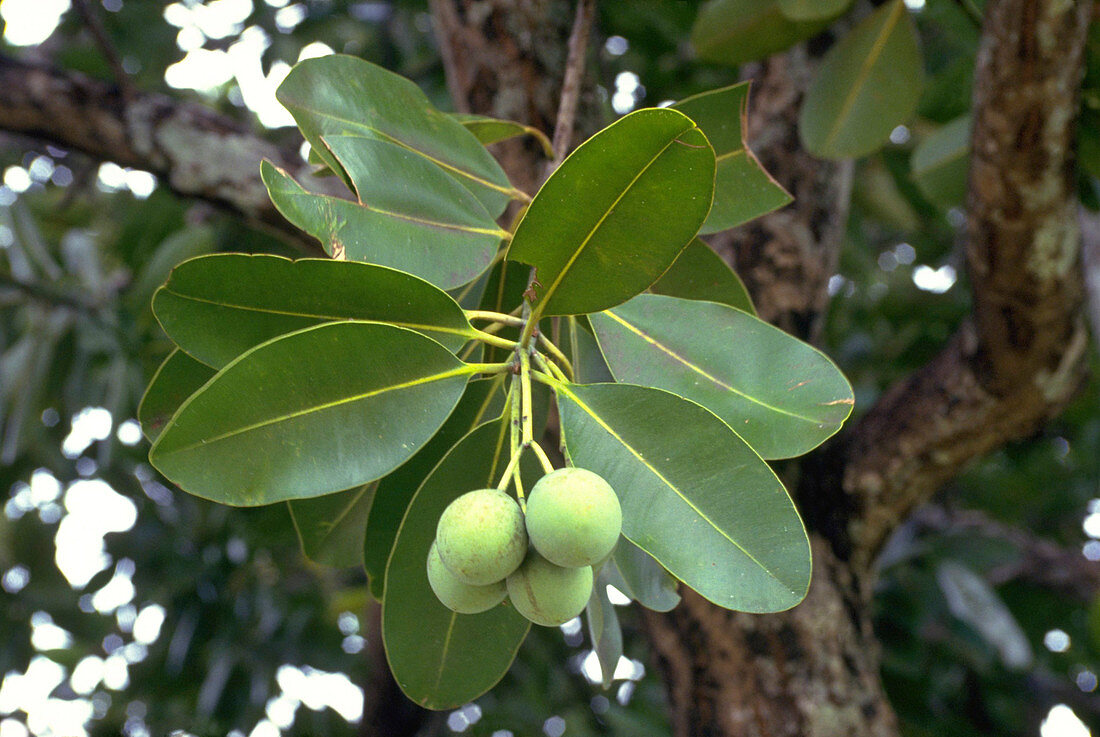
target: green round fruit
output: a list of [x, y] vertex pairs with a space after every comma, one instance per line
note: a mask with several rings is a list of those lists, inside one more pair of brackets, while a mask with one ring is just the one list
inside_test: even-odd
[[593, 591], [593, 572], [591, 566], [568, 568], [553, 565], [534, 550], [530, 550], [522, 565], [506, 579], [509, 598], [518, 612], [533, 623], [545, 626], [559, 626], [579, 615], [584, 609]]
[[547, 560], [560, 566], [573, 567], [593, 565], [609, 556], [617, 541], [622, 527], [622, 515], [620, 503], [613, 489], [601, 476], [585, 469], [570, 467], [556, 470], [542, 477], [534, 486], [529, 495], [526, 510], [526, 526], [530, 542]]
[[469, 585], [482, 586], [501, 581], [516, 569], [523, 560], [527, 549], [527, 539], [522, 512], [515, 499], [496, 489], [482, 489], [466, 493], [451, 502], [441, 515], [437, 528], [436, 544], [442, 562], [458, 580]]
[[444, 606], [453, 611], [464, 614], [477, 614], [488, 610], [500, 604], [508, 594], [504, 580], [483, 586], [473, 586], [463, 583], [449, 571], [440, 558], [435, 542], [433, 542], [427, 558], [427, 574], [429, 583], [436, 596]]

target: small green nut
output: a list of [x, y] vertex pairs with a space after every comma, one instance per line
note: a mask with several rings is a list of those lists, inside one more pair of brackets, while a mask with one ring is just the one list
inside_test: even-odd
[[522, 563], [527, 550], [527, 538], [522, 510], [514, 499], [498, 489], [481, 489], [466, 493], [451, 502], [440, 517], [437, 528], [436, 544], [441, 561], [458, 580], [468, 585], [483, 586], [502, 581]]
[[556, 470], [542, 477], [534, 486], [528, 497], [526, 512], [526, 525], [531, 544], [549, 561], [560, 566], [573, 567], [594, 565], [608, 556], [615, 546], [621, 531], [622, 513], [618, 498], [611, 486], [598, 474], [581, 468], [569, 467]]
[[452, 611], [463, 614], [475, 614], [484, 612], [500, 604], [507, 595], [506, 583], [502, 580], [485, 586], [473, 586], [463, 583], [449, 571], [440, 558], [435, 541], [433, 542], [427, 558], [427, 574], [429, 583], [433, 591], [442, 604]]
[[584, 610], [593, 590], [593, 570], [589, 566], [568, 568], [558, 566], [548, 561], [534, 550], [530, 550], [522, 565], [506, 579], [508, 595], [517, 612], [535, 624], [546, 626], [560, 626], [577, 616]]

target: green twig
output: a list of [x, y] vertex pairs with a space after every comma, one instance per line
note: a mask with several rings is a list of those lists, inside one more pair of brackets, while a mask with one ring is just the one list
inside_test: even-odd
[[533, 442], [530, 447], [538, 459], [545, 473], [548, 474], [554, 471], [553, 465], [549, 458], [538, 442]]
[[515, 327], [523, 327], [524, 323], [521, 317], [493, 311], [481, 310], [466, 310], [465, 313], [468, 319], [473, 320], [480, 319]]
[[533, 442], [532, 399], [530, 375], [531, 374], [530, 357], [527, 351], [522, 349], [518, 350], [519, 355], [521, 398], [522, 442], [525, 447], [529, 447]]
[[539, 352], [535, 352], [532, 357], [536, 364], [545, 372], [564, 382], [569, 380], [561, 369], [555, 364], [547, 360], [545, 356]]
[[475, 339], [484, 343], [510, 351], [516, 348], [517, 343], [502, 337], [494, 335], [490, 332], [479, 330], [475, 328], [474, 333]]
[[561, 364], [569, 378], [573, 380], [574, 374], [574, 370], [572, 364], [560, 349], [541, 332], [538, 335], [538, 343], [542, 346]]

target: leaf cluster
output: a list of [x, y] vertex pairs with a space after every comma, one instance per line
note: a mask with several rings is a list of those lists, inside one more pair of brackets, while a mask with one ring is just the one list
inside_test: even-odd
[[[383, 634], [391, 667], [404, 692], [425, 707], [448, 708], [471, 700], [503, 676], [529, 624], [507, 605], [476, 615], [456, 615], [433, 598], [424, 565], [439, 515], [451, 501], [470, 489], [514, 487], [518, 497], [554, 465], [535, 430], [554, 404], [560, 419], [560, 444], [549, 452], [603, 476], [620, 495], [624, 538], [600, 572], [589, 616], [600, 643], [617, 642], [607, 586], [612, 584], [645, 606], [663, 610], [675, 605], [674, 578], [724, 607], [755, 612], [786, 610], [804, 597], [810, 576], [809, 543], [793, 503], [766, 460], [803, 454], [836, 432], [852, 409], [851, 388], [825, 355], [757, 319], [738, 279], [696, 236], [753, 218], [790, 200], [748, 152], [743, 141], [744, 85], [697, 95], [667, 109], [638, 110], [596, 134], [570, 155], [533, 198], [513, 188], [484, 144], [532, 131], [509, 122], [444, 115], [411, 82], [357, 58], [334, 56], [301, 62], [279, 88], [279, 98], [295, 116], [319, 169], [341, 178], [354, 199], [311, 192], [267, 162], [262, 173], [274, 203], [291, 221], [318, 239], [332, 258], [297, 260], [239, 254], [206, 255], [178, 265], [152, 299], [154, 314], [176, 348], [154, 376], [138, 411], [154, 467], [187, 492], [234, 507], [289, 503], [306, 554], [328, 564], [365, 566], [383, 609]], [[524, 207], [511, 229], [496, 224], [511, 201]], [[621, 645], [600, 647], [605, 673], [612, 672]]]

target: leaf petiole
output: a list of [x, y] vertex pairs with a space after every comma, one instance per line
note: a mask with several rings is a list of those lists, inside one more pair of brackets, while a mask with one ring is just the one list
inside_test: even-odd
[[475, 339], [490, 345], [506, 349], [507, 350], [514, 350], [517, 342], [474, 328], [473, 335]]
[[494, 375], [504, 373], [512, 368], [512, 361], [500, 363], [470, 363], [466, 364], [467, 369], [472, 373], [479, 373], [487, 375]]
[[516, 327], [521, 327], [525, 324], [521, 317], [492, 311], [480, 310], [466, 310], [465, 313], [468, 319], [472, 320], [479, 319]]
[[530, 446], [538, 459], [545, 473], [548, 474], [554, 471], [553, 465], [549, 458], [538, 442], [533, 442]]
[[550, 340], [541, 331], [538, 335], [538, 343], [549, 352], [553, 358], [557, 360], [561, 365], [570, 379], [574, 378], [574, 370], [572, 364], [562, 351]]

